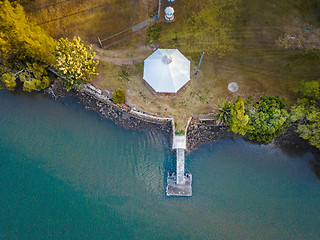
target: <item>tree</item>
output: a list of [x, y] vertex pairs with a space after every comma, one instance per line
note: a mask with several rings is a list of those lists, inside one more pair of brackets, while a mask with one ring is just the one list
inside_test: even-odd
[[86, 46], [82, 40], [78, 37], [74, 37], [71, 42], [67, 39], [61, 38], [58, 43], [56, 47], [55, 53], [56, 59], [55, 67], [56, 67], [63, 83], [65, 87], [68, 91], [71, 90], [74, 85], [80, 85], [91, 81], [91, 76], [97, 75], [95, 65], [97, 65], [99, 62], [94, 58], [95, 54], [92, 49], [92, 46]]
[[16, 83], [16, 78], [14, 74], [10, 72], [6, 73], [3, 73], [0, 77], [0, 89], [3, 88], [5, 88], [11, 91], [13, 91], [15, 89]]
[[261, 141], [269, 143], [276, 137], [284, 133], [289, 125], [290, 116], [286, 109], [287, 105], [285, 104], [284, 99], [277, 96], [265, 96], [260, 98], [260, 101], [256, 103], [250, 111], [249, 129], [248, 131], [249, 135], [249, 139], [254, 140]]
[[23, 90], [26, 91], [30, 92], [33, 90], [41, 91], [39, 90], [46, 88], [50, 83], [50, 78], [46, 75], [47, 73], [46, 69], [41, 65], [36, 63], [30, 64], [28, 62], [26, 70], [19, 74], [20, 76], [20, 81], [24, 83], [23, 86]]
[[312, 81], [308, 82], [303, 81], [300, 86], [296, 91], [299, 97], [296, 104], [291, 108], [291, 112], [292, 116], [291, 117], [292, 121], [298, 121], [297, 131], [303, 139], [308, 140], [311, 145], [315, 146], [320, 149], [320, 80], [316, 81]]
[[230, 102], [224, 102], [224, 103], [216, 108], [216, 112], [214, 113], [213, 118], [217, 121], [219, 125], [222, 124], [228, 126], [231, 121], [231, 115], [232, 103]]
[[[7, 0], [0, 0], [0, 64], [2, 64], [1, 74], [5, 74], [0, 81], [4, 82], [4, 77], [8, 82], [0, 85], [3, 87], [7, 87], [13, 90], [16, 85], [13, 82], [13, 78], [17, 79], [21, 77], [21, 74], [28, 70], [28, 67], [36, 63], [45, 70], [48, 65], [54, 63], [54, 57], [52, 53], [56, 42], [39, 27], [35, 25], [28, 20], [22, 7], [18, 4], [13, 5]], [[42, 88], [36, 87], [32, 89], [32, 85], [24, 89], [34, 90], [40, 90], [48, 86], [47, 78], [45, 78], [46, 81], [36, 85]], [[41, 82], [44, 78], [42, 77], [36, 80]], [[34, 80], [37, 76], [33, 76]]]
[[231, 109], [231, 115], [230, 130], [234, 132], [239, 134], [244, 135], [246, 134], [249, 128], [248, 121], [249, 123], [249, 116], [245, 113], [245, 109], [244, 100], [240, 97], [238, 97]]
[[118, 104], [122, 104], [125, 103], [125, 99], [126, 95], [125, 91], [121, 88], [117, 88], [113, 94], [112, 93], [112, 98], [114, 102]]

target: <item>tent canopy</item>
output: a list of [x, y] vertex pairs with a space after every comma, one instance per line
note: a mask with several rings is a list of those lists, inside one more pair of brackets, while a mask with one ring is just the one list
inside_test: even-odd
[[190, 62], [179, 50], [175, 49], [158, 49], [146, 59], [144, 61], [144, 69], [143, 78], [156, 92], [161, 93], [176, 93], [182, 87], [190, 80]]

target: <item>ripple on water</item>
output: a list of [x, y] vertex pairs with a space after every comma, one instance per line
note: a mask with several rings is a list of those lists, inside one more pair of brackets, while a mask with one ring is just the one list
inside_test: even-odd
[[[78, 105], [69, 108], [62, 104], [45, 99], [25, 95], [13, 97], [10, 93], [4, 94], [0, 91], [1, 100], [0, 111], [0, 153], [1, 159], [0, 204], [1, 208], [0, 223], [8, 237], [22, 236], [26, 233], [34, 239], [41, 235], [45, 239], [79, 239], [83, 238], [106, 239], [238, 239], [317, 239], [319, 231], [318, 220], [320, 209], [319, 182], [312, 173], [308, 164], [311, 153], [289, 155], [273, 145], [256, 145], [237, 138], [233, 141], [228, 139], [204, 145], [194, 152], [186, 156], [186, 169], [193, 174], [193, 196], [189, 198], [165, 198], [166, 172], [175, 169], [175, 156], [167, 139], [155, 131], [126, 131], [105, 120], [101, 121], [96, 114], [86, 111]], [[37, 232], [32, 231], [36, 225]]]

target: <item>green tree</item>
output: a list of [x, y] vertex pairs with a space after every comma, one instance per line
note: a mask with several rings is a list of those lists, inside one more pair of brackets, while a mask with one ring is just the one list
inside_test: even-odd
[[249, 129], [248, 131], [249, 135], [249, 139], [254, 140], [261, 141], [269, 143], [276, 137], [284, 133], [289, 125], [290, 120], [290, 116], [286, 109], [287, 105], [285, 104], [284, 99], [277, 96], [265, 96], [260, 98], [260, 101], [256, 103], [250, 111]]
[[[10, 79], [10, 85], [6, 84], [2, 84], [2, 87], [6, 86], [13, 90], [15, 85], [12, 81], [14, 76], [18, 79], [24, 71], [30, 71], [29, 67], [35, 63], [42, 67], [44, 70], [50, 64], [54, 63], [54, 57], [52, 53], [55, 46], [55, 41], [49, 36], [39, 27], [30, 22], [27, 18], [23, 9], [23, 7], [18, 4], [12, 4], [7, 0], [0, 0], [0, 63], [3, 65], [2, 70], [2, 74], [6, 74], [5, 76], [6, 80]], [[41, 88], [30, 89], [28, 86], [24, 89], [37, 90], [40, 90], [44, 88], [48, 86], [48, 82], [46, 81], [40, 84]], [[43, 81], [41, 77], [38, 81]]]
[[39, 90], [46, 88], [50, 83], [50, 79], [47, 75], [47, 73], [46, 69], [42, 65], [35, 63], [31, 64], [27, 64], [27, 66], [26, 70], [19, 74], [20, 80], [23, 84], [23, 90], [26, 91], [30, 92], [33, 90], [41, 91]]
[[59, 41], [56, 47], [55, 53], [56, 59], [55, 67], [57, 68], [58, 72], [61, 77], [61, 81], [63, 82], [65, 87], [68, 91], [71, 90], [74, 85], [80, 85], [91, 81], [91, 76], [97, 75], [95, 66], [99, 63], [94, 57], [95, 55], [94, 51], [92, 50], [92, 46], [86, 46], [82, 40], [78, 37], [74, 37], [72, 41], [62, 38]]
[[239, 134], [244, 135], [246, 134], [249, 128], [248, 121], [249, 123], [249, 116], [246, 114], [245, 109], [245, 105], [244, 100], [240, 97], [238, 97], [231, 109], [231, 115], [230, 130], [234, 132]]
[[299, 87], [296, 92], [299, 97], [296, 104], [291, 108], [292, 117], [290, 118], [294, 121], [298, 121], [298, 126], [297, 131], [303, 139], [308, 140], [311, 145], [315, 146], [320, 149], [320, 80], [316, 81], [312, 81], [308, 82], [303, 81]]
[[0, 75], [0, 88], [5, 88], [11, 91], [13, 91], [15, 89], [16, 85], [16, 78], [14, 74], [10, 72], [6, 72], [8, 73], [4, 73]]
[[114, 102], [118, 104], [122, 104], [125, 103], [125, 99], [126, 95], [125, 91], [121, 88], [117, 88], [113, 94], [112, 93], [112, 98]]
[[223, 102], [223, 104], [217, 107], [215, 113], [213, 114], [213, 118], [217, 121], [219, 125], [222, 124], [228, 126], [231, 121], [231, 115], [232, 103], [230, 102]]

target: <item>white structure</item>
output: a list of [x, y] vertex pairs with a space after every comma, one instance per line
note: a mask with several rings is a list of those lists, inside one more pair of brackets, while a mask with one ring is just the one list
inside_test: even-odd
[[178, 92], [190, 79], [190, 62], [179, 50], [175, 49], [158, 49], [146, 59], [144, 61], [144, 69], [143, 78], [146, 82], [155, 92], [160, 93], [165, 93], [174, 94]]
[[174, 3], [176, 1], [174, 0], [167, 0], [168, 3], [171, 4], [169, 3]]
[[238, 91], [238, 87], [239, 88], [237, 84], [238, 83], [233, 82], [229, 83], [228, 88], [228, 89], [230, 92], [234, 92]]
[[174, 134], [173, 139], [173, 144], [172, 148], [175, 149], [181, 148], [182, 149], [186, 149], [186, 138], [185, 134], [184, 136], [178, 136]]
[[172, 7], [168, 7], [163, 11], [165, 12], [165, 16], [164, 17], [166, 21], [173, 21], [174, 19], [174, 14], [173, 16], [174, 10]]

